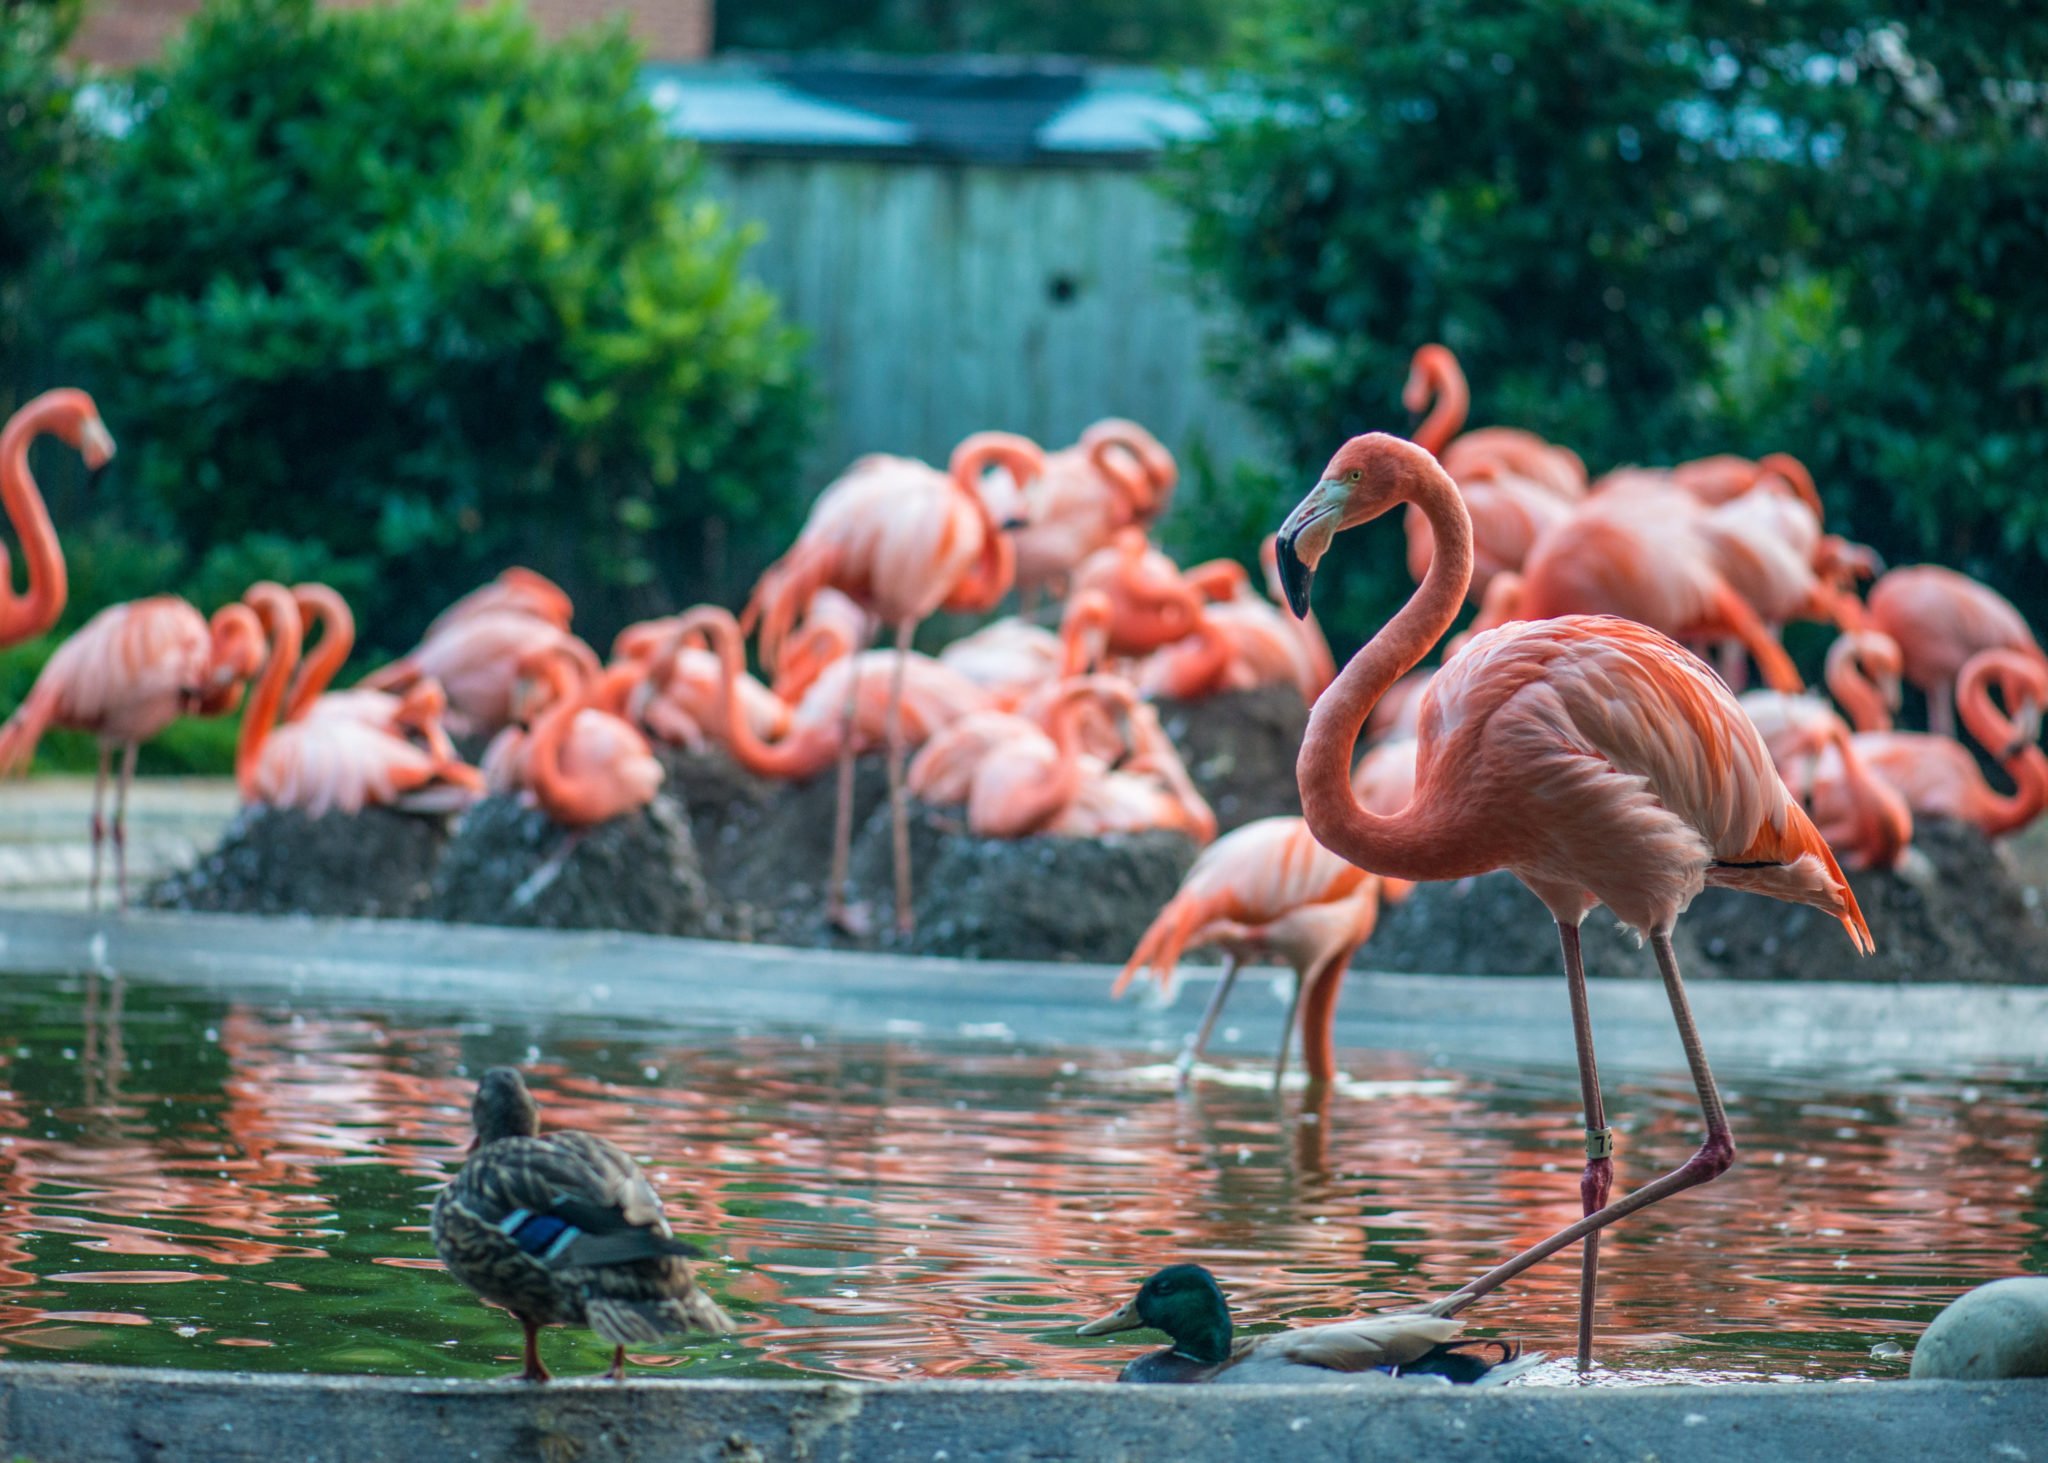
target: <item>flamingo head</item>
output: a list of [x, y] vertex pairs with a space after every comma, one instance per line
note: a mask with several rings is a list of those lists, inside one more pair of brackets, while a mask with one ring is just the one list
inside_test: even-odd
[[1385, 433], [1371, 433], [1352, 438], [1333, 456], [1316, 485], [1288, 516], [1277, 534], [1276, 559], [1287, 601], [1297, 618], [1306, 618], [1314, 572], [1338, 532], [1371, 521], [1406, 500], [1414, 474], [1424, 463], [1434, 469], [1434, 460], [1423, 448]]

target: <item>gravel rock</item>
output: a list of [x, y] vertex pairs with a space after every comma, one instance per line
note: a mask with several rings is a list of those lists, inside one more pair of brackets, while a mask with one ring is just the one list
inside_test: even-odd
[[[958, 812], [913, 805], [910, 818], [916, 930], [903, 949], [913, 954], [1053, 961], [1123, 962], [1159, 908], [1171, 897], [1199, 851], [1191, 840], [1178, 833], [1157, 832], [1090, 839], [1038, 837], [1011, 840], [980, 838], [964, 832]], [[893, 924], [893, 880], [889, 823], [885, 807], [869, 818], [856, 841], [852, 883], [853, 895], [866, 905], [876, 931], [887, 933]]]
[[536, 810], [509, 798], [488, 798], [465, 814], [435, 873], [421, 916], [445, 921], [562, 929], [611, 929], [675, 935], [719, 934], [687, 819], [678, 805], [664, 793], [645, 809], [574, 836]]
[[435, 867], [451, 838], [446, 816], [414, 814], [374, 807], [355, 814], [331, 813], [315, 818], [298, 811], [251, 807], [236, 815], [217, 845], [191, 868], [165, 878], [145, 892], [143, 902], [150, 907], [192, 911], [335, 917], [406, 917], [418, 914], [426, 900]]
[[1271, 686], [1251, 691], [1230, 693], [1192, 702], [1162, 700], [1156, 703], [1162, 724], [1198, 787], [1217, 815], [1220, 831], [1228, 831], [1262, 817], [1300, 814], [1296, 762], [1309, 715], [1298, 690], [1287, 686]]
[[1965, 1293], [1944, 1309], [1929, 1326], [1913, 1352], [1910, 1373], [1915, 1380], [1986, 1381], [2013, 1378], [2048, 1378], [2048, 1277], [2028, 1276], [1990, 1282]]
[[[1966, 825], [1925, 818], [1916, 823], [1914, 857], [1902, 872], [1850, 873], [1850, 881], [1878, 947], [1874, 957], [1858, 957], [1836, 920], [1808, 907], [1725, 890], [1709, 890], [1679, 922], [1674, 941], [1682, 971], [1701, 977], [2037, 983], [2048, 981], [2048, 931], [2037, 892], [2002, 850]], [[1542, 905], [1508, 874], [1496, 873], [1469, 880], [1419, 886], [1408, 902], [1388, 909], [1358, 962], [1368, 968], [1411, 973], [1556, 974], [1561, 969], [1555, 929]], [[1582, 943], [1590, 976], [1656, 976], [1654, 958], [1599, 909], [1582, 926]]]

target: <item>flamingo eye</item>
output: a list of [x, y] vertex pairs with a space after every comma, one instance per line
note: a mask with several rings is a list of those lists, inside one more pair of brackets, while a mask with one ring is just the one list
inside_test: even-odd
[[1346, 472], [1346, 480], [1353, 483], [1358, 482], [1362, 476], [1362, 469], [1355, 467]]

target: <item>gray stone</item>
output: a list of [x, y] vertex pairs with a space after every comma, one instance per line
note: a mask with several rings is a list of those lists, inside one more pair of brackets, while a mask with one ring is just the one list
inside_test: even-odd
[[2048, 1277], [2028, 1276], [1994, 1281], [1970, 1290], [1946, 1307], [1929, 1326], [1914, 1351], [1909, 1374], [1916, 1380], [1984, 1381], [2019, 1378], [2048, 1378]]
[[160, 1458], [241, 1463], [537, 1459], [565, 1463], [664, 1463], [668, 1460], [943, 1460], [954, 1463], [1041, 1458], [1212, 1458], [1310, 1463], [1437, 1458], [1734, 1463], [1753, 1459], [2032, 1458], [2048, 1435], [2048, 1388], [2024, 1382], [1764, 1385], [1622, 1389], [1535, 1388], [1149, 1387], [1021, 1381], [880, 1384], [714, 1381], [439, 1382], [392, 1378], [265, 1376], [7, 1362], [0, 1365], [0, 1453], [46, 1463]]

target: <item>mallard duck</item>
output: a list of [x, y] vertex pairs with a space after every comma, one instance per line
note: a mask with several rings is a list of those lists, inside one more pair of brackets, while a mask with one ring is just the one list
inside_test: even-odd
[[606, 1140], [575, 1132], [539, 1136], [539, 1107], [516, 1070], [500, 1067], [485, 1072], [472, 1104], [475, 1138], [467, 1162], [435, 1199], [430, 1229], [438, 1255], [451, 1274], [483, 1299], [509, 1309], [525, 1328], [525, 1380], [540, 1382], [550, 1379], [537, 1351], [538, 1327], [551, 1324], [584, 1324], [616, 1347], [609, 1378], [623, 1380], [626, 1343], [655, 1343], [667, 1334], [731, 1331], [734, 1322], [695, 1282], [685, 1257], [697, 1251], [674, 1237], [658, 1198], [628, 1155]]
[[[1113, 1313], [1078, 1328], [1078, 1334], [1090, 1336], [1147, 1328], [1167, 1333], [1174, 1345], [1131, 1360], [1118, 1375], [1122, 1382], [1246, 1384], [1285, 1382], [1324, 1382], [1426, 1375], [1452, 1383], [1501, 1382], [1544, 1359], [1540, 1353], [1521, 1357], [1512, 1342], [1457, 1342], [1463, 1323], [1419, 1313], [1393, 1314], [1234, 1339], [1228, 1303], [1213, 1275], [1199, 1264], [1176, 1264], [1156, 1272], [1143, 1283], [1135, 1298]], [[1497, 1360], [1474, 1353], [1473, 1347], [1498, 1347]]]

